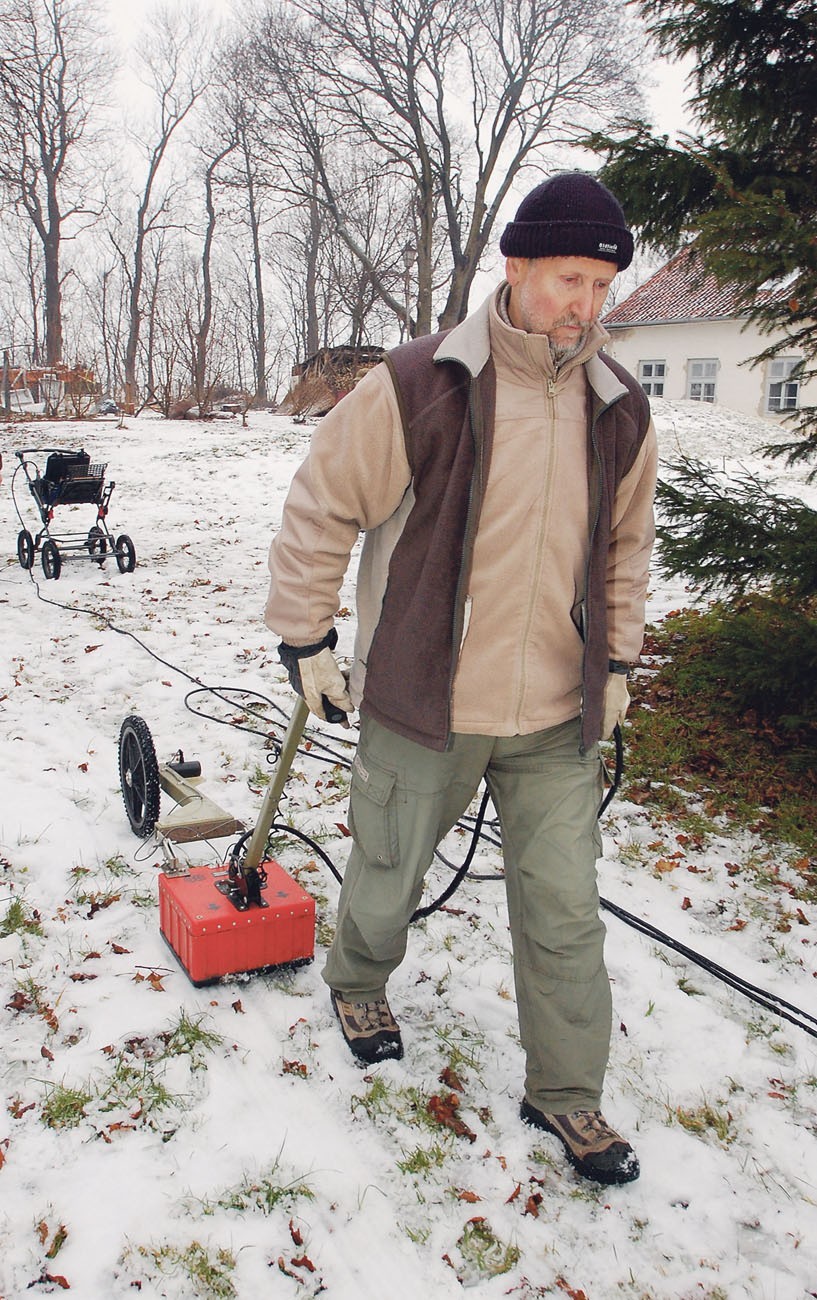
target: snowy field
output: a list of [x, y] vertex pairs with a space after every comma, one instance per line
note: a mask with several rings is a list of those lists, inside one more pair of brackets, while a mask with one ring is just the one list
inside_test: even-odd
[[[147, 720], [160, 762], [180, 750], [203, 763], [203, 791], [252, 826], [270, 773], [264, 738], [200, 715], [240, 722], [257, 692], [274, 703], [249, 723], [277, 735], [293, 703], [262, 615], [267, 550], [291, 476], [305, 450], [310, 429], [273, 416], [205, 423], [169, 423], [145, 414], [136, 420], [2, 427], [0, 505], [0, 1114], [0, 1298], [69, 1292], [81, 1299], [328, 1296], [333, 1300], [572, 1297], [576, 1300], [799, 1300], [817, 1294], [817, 1041], [611, 916], [607, 925], [615, 1027], [605, 1103], [606, 1117], [635, 1143], [643, 1176], [628, 1188], [601, 1189], [574, 1176], [554, 1141], [518, 1121], [522, 1077], [502, 884], [467, 880], [448, 906], [413, 928], [408, 956], [389, 991], [404, 1033], [406, 1058], [363, 1073], [347, 1055], [319, 975], [339, 888], [323, 861], [296, 838], [276, 842], [276, 855], [318, 901], [316, 962], [301, 967], [194, 988], [160, 935], [157, 896], [161, 849], [132, 835], [119, 789], [117, 745], [121, 721], [133, 712]], [[619, 799], [605, 816], [601, 895], [752, 982], [811, 1012], [817, 1010], [817, 907], [803, 896], [803, 863], [729, 830], [703, 842]], [[85, 448], [115, 482], [110, 526], [133, 537], [139, 558], [135, 572], [68, 559], [57, 582], [17, 565], [12, 451], [28, 446]], [[755, 451], [771, 427], [698, 404], [655, 403], [663, 456], [684, 453], [773, 475], [779, 488], [815, 495], [778, 465], [765, 470]], [[349, 733], [327, 728], [338, 763], [305, 750], [298, 756], [281, 813], [343, 868]], [[427, 1103], [454, 1091], [466, 1134], [434, 1125]], [[689, 593], [656, 584], [648, 606], [652, 620], [689, 600]], [[216, 864], [230, 842], [186, 846], [192, 863]], [[351, 649], [353, 586], [346, 583], [340, 650]], [[482, 845], [473, 871], [488, 876], [501, 865], [494, 847]], [[19, 475], [14, 488], [33, 532], [33, 502]], [[446, 855], [460, 861], [468, 841], [453, 834]], [[435, 896], [450, 874], [439, 865], [429, 880]], [[93, 507], [76, 507], [78, 528], [94, 523]]]

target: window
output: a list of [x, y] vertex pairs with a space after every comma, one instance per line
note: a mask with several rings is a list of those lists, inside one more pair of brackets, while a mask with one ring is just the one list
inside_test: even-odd
[[638, 362], [638, 379], [648, 396], [662, 397], [664, 393], [664, 382], [666, 374], [666, 362], [662, 360], [650, 360]]
[[802, 362], [797, 358], [778, 358], [770, 361], [767, 373], [768, 386], [767, 397], [767, 413], [778, 414], [797, 409], [799, 402], [799, 390], [800, 382], [799, 375], [793, 374]]
[[697, 359], [688, 361], [688, 380], [687, 399], [714, 403], [716, 392], [716, 383], [718, 367], [718, 359]]

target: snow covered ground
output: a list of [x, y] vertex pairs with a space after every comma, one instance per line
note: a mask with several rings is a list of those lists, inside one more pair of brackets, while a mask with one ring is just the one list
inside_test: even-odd
[[[391, 1003], [403, 1027], [407, 1055], [365, 1074], [347, 1056], [319, 974], [339, 888], [324, 863], [299, 840], [279, 840], [276, 855], [318, 900], [315, 964], [194, 988], [160, 936], [157, 900], [161, 850], [131, 834], [119, 788], [117, 743], [121, 721], [133, 712], [147, 720], [161, 762], [180, 749], [203, 763], [205, 793], [252, 826], [269, 772], [264, 739], [190, 712], [184, 699], [198, 683], [262, 693], [279, 707], [259, 729], [279, 731], [293, 701], [263, 622], [267, 546], [310, 430], [274, 416], [210, 423], [170, 423], [147, 415], [124, 421], [3, 427], [0, 538], [0, 948], [0, 1298], [68, 1290], [84, 1300], [126, 1296], [404, 1298], [573, 1296], [575, 1300], [802, 1300], [817, 1293], [817, 1042], [614, 917], [607, 921], [615, 1026], [604, 1111], [639, 1150], [642, 1178], [628, 1188], [603, 1190], [576, 1178], [551, 1140], [517, 1119], [522, 1077], [502, 885], [468, 880], [444, 910], [413, 928], [409, 956], [391, 984]], [[730, 830], [702, 842], [620, 799], [605, 816], [601, 894], [749, 980], [815, 1013], [817, 907], [803, 896], [803, 863]], [[18, 567], [12, 486], [15, 447], [85, 447], [117, 483], [111, 504], [112, 529], [132, 535], [139, 557], [135, 572], [69, 559], [56, 583]], [[664, 456], [686, 452], [732, 468], [761, 469], [756, 450], [771, 427], [698, 404], [657, 402], [656, 417]], [[305, 751], [297, 759], [282, 813], [343, 867], [347, 768]], [[473, 1139], [434, 1125], [426, 1103], [453, 1090]], [[236, 722], [254, 698], [197, 694], [192, 707]], [[657, 583], [649, 605], [653, 620], [690, 596]], [[189, 844], [191, 862], [214, 864], [228, 845]], [[483, 844], [473, 869], [484, 876], [499, 868], [497, 851]], [[333, 750], [347, 763], [352, 752], [345, 732], [329, 728]], [[815, 495], [777, 465], [778, 486]], [[342, 651], [352, 647], [352, 615], [339, 618]], [[30, 528], [33, 502], [18, 478], [15, 488]], [[467, 842], [454, 834], [447, 855], [460, 860]], [[429, 880], [435, 895], [449, 876], [441, 865]], [[92, 507], [77, 507], [78, 527], [93, 523]]]

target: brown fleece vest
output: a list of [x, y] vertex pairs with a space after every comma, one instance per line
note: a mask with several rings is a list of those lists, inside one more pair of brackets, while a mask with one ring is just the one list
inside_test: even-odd
[[[495, 372], [491, 360], [474, 380], [457, 361], [432, 362], [444, 333], [412, 340], [386, 355], [401, 412], [415, 501], [392, 555], [381, 616], [369, 651], [362, 709], [393, 731], [437, 751], [445, 749], [449, 740], [451, 695], [458, 658], [473, 547], [490, 462], [495, 406]], [[602, 359], [627, 387], [628, 393], [605, 410], [593, 391], [587, 440], [591, 511], [589, 529], [591, 538], [582, 631], [585, 646], [583, 672], [582, 744], [585, 749], [599, 737], [608, 664], [605, 585], [612, 504], [618, 484], [633, 464], [649, 425], [649, 405], [641, 387], [616, 363], [604, 355]]]

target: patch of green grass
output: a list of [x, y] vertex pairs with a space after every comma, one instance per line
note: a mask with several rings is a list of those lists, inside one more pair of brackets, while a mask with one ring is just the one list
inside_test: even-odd
[[330, 947], [334, 939], [336, 928], [335, 922], [326, 918], [319, 917], [316, 922], [316, 942], [319, 947], [328, 948]]
[[431, 1233], [431, 1227], [428, 1224], [418, 1227], [403, 1225], [403, 1228], [410, 1241], [417, 1245], [425, 1245], [429, 1238]]
[[154, 1063], [145, 1061], [137, 1065], [120, 1055], [116, 1060], [111, 1077], [99, 1090], [100, 1110], [107, 1112], [124, 1109], [132, 1116], [149, 1125], [156, 1114], [176, 1104], [176, 1099], [164, 1084]]
[[10, 903], [4, 918], [0, 923], [0, 937], [8, 937], [14, 934], [43, 936], [43, 931], [38, 913], [30, 911], [25, 905], [22, 899], [14, 898]]
[[138, 908], [151, 909], [155, 908], [158, 909], [158, 901], [156, 896], [153, 892], [137, 891], [133, 891], [129, 896], [129, 900], [132, 905]]
[[247, 1175], [235, 1186], [226, 1190], [214, 1199], [201, 1201], [201, 1207], [204, 1214], [211, 1215], [218, 1209], [239, 1211], [256, 1210], [267, 1216], [279, 1208], [290, 1212], [299, 1200], [314, 1200], [314, 1192], [303, 1178], [283, 1169], [279, 1156], [267, 1171], [255, 1176]]
[[169, 1244], [154, 1246], [138, 1246], [135, 1253], [153, 1267], [160, 1276], [184, 1279], [185, 1293], [200, 1300], [230, 1300], [238, 1294], [231, 1276], [236, 1267], [236, 1258], [232, 1251], [223, 1248], [209, 1249], [197, 1241], [193, 1241], [184, 1248]]
[[126, 876], [132, 876], [136, 874], [135, 869], [120, 855], [116, 855], [106, 860], [103, 866], [104, 871], [117, 879]]
[[268, 785], [272, 777], [272, 769], [257, 763], [247, 778], [247, 782], [251, 790], [257, 790]]
[[746, 1028], [747, 1036], [751, 1039], [760, 1039], [768, 1042], [770, 1049], [780, 1055], [791, 1055], [791, 1045], [784, 1039], [777, 1037], [781, 1032], [781, 1022], [761, 1013], [755, 1017], [746, 1020]]
[[618, 855], [620, 861], [626, 865], [638, 867], [645, 866], [652, 855], [645, 844], [637, 841], [633, 841], [619, 846]]
[[480, 1278], [499, 1276], [510, 1271], [519, 1261], [521, 1253], [517, 1246], [505, 1243], [499, 1238], [484, 1217], [478, 1215], [467, 1223], [457, 1243], [464, 1267], [462, 1280], [466, 1282]]
[[183, 1009], [178, 1022], [169, 1030], [160, 1035], [160, 1039], [164, 1046], [162, 1055], [166, 1057], [185, 1055], [190, 1056], [190, 1070], [206, 1068], [206, 1056], [224, 1043], [222, 1036], [203, 1027], [206, 1016], [190, 1017]]
[[352, 1111], [363, 1110], [372, 1121], [385, 1118], [390, 1121], [399, 1120], [413, 1127], [426, 1129], [439, 1135], [439, 1125], [427, 1109], [431, 1094], [414, 1086], [394, 1087], [379, 1075], [372, 1078], [363, 1096], [353, 1095], [351, 1101]]
[[434, 1032], [440, 1043], [446, 1051], [447, 1063], [455, 1072], [464, 1066], [479, 1074], [481, 1063], [481, 1053], [486, 1047], [486, 1036], [482, 1033], [463, 1026], [451, 1024], [449, 1025], [435, 1025]]
[[450, 1153], [450, 1149], [438, 1141], [429, 1147], [416, 1147], [401, 1160], [396, 1161], [397, 1166], [403, 1173], [418, 1176], [424, 1176], [441, 1167]]
[[72, 1128], [78, 1126], [85, 1117], [86, 1108], [92, 1100], [92, 1092], [86, 1087], [70, 1087], [60, 1084], [49, 1088], [41, 1110], [41, 1118], [47, 1126], [56, 1129]]
[[736, 1136], [732, 1114], [727, 1110], [719, 1109], [705, 1100], [700, 1106], [693, 1108], [679, 1106], [670, 1111], [670, 1119], [678, 1123], [688, 1132], [698, 1135], [712, 1133], [722, 1145], [729, 1146]]
[[353, 1112], [362, 1108], [371, 1120], [377, 1116], [392, 1113], [394, 1106], [394, 1089], [383, 1077], [378, 1075], [371, 1080], [363, 1096], [352, 1095], [351, 1106]]

